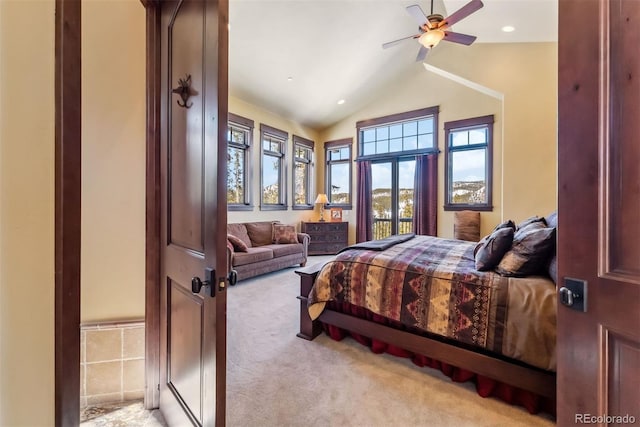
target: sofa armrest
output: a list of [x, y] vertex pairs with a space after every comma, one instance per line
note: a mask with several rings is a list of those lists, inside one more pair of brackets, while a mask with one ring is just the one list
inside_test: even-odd
[[308, 254], [308, 247], [310, 243], [310, 235], [306, 233], [297, 233], [298, 242], [302, 244], [303, 244], [303, 254], [306, 261]]

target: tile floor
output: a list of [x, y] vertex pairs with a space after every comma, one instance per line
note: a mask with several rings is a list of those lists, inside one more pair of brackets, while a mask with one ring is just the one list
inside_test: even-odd
[[81, 409], [80, 419], [82, 427], [168, 427], [159, 410], [145, 410], [142, 401], [129, 401], [107, 404], [102, 404], [90, 406]]

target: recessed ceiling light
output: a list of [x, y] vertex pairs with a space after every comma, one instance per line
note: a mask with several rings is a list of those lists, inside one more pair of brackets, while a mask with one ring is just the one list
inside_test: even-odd
[[337, 103], [339, 105], [341, 105], [345, 103], [345, 100], [344, 99], [340, 99]]
[[504, 26], [503, 28], [502, 26], [502, 31], [505, 32], [512, 32], [516, 29], [512, 26]]
[[289, 77], [288, 76], [287, 81], [291, 82], [293, 79], [293, 77]]

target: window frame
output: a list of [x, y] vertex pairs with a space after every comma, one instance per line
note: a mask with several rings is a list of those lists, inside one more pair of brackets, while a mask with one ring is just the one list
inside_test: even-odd
[[[356, 123], [358, 143], [358, 156], [356, 160], [368, 160], [375, 161], [381, 159], [389, 159], [398, 157], [415, 156], [428, 153], [439, 152], [438, 145], [438, 132], [439, 106], [433, 106], [420, 109], [385, 116], [376, 118], [359, 121]], [[384, 153], [368, 155], [363, 155], [364, 151], [363, 131], [373, 127], [379, 127], [396, 123], [398, 124], [411, 121], [419, 121], [420, 118], [427, 118], [429, 117], [433, 118], [433, 146], [429, 148], [401, 151], [392, 151]]]
[[[325, 184], [326, 192], [329, 202], [326, 206], [335, 207], [339, 207], [345, 210], [353, 210], [353, 142], [353, 138], [346, 138], [338, 140], [328, 141], [324, 143], [325, 155]], [[349, 172], [349, 192], [349, 203], [332, 203], [331, 198], [331, 164], [347, 164]], [[334, 160], [330, 160], [329, 151], [338, 148], [349, 148], [349, 154], [348, 159]]]
[[[459, 211], [463, 210], [482, 211], [493, 211], [492, 197], [493, 193], [493, 133], [494, 115], [487, 115], [478, 117], [447, 122], [444, 124], [445, 136], [445, 179], [444, 198], [445, 202], [444, 207], [444, 211]], [[452, 171], [453, 165], [452, 157], [453, 153], [480, 149], [485, 148], [485, 166], [486, 188], [486, 203], [472, 204], [452, 203], [451, 198], [451, 187], [453, 183]], [[455, 147], [451, 147], [451, 136], [455, 131], [480, 129], [487, 128], [487, 139], [486, 143]]]
[[[261, 155], [260, 160], [261, 171], [260, 176], [260, 211], [284, 210], [288, 210], [287, 201], [287, 164], [286, 160], [288, 137], [288, 133], [279, 129], [270, 126], [265, 124], [261, 123], [260, 128], [260, 150]], [[264, 198], [264, 177], [263, 173], [265, 152], [269, 156], [279, 158], [278, 197], [278, 203], [265, 203]], [[281, 143], [280, 152], [277, 152], [264, 149], [264, 142], [266, 136]]]
[[247, 137], [246, 144], [237, 144], [232, 142], [227, 139], [227, 143], [228, 147], [232, 147], [244, 150], [244, 174], [244, 203], [230, 203], [227, 198], [227, 207], [228, 211], [246, 211], [253, 210], [251, 203], [252, 198], [251, 185], [252, 180], [251, 163], [252, 144], [254, 127], [254, 121], [236, 114], [228, 112], [228, 131], [230, 132], [232, 127], [238, 128], [247, 132]]
[[[310, 210], [314, 209], [313, 199], [314, 189], [314, 155], [315, 145], [314, 141], [295, 135], [292, 138], [293, 143], [292, 162], [292, 210]], [[296, 167], [299, 162], [307, 165], [307, 175], [305, 184], [306, 188], [306, 203], [302, 204], [296, 204]], [[299, 147], [309, 150], [310, 155], [308, 160], [302, 158], [296, 157], [296, 152]]]

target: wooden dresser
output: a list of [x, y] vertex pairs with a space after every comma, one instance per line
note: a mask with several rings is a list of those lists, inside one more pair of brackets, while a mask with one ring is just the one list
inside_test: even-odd
[[348, 222], [302, 222], [301, 228], [301, 232], [309, 234], [311, 238], [308, 250], [308, 255], [334, 254], [348, 245]]

